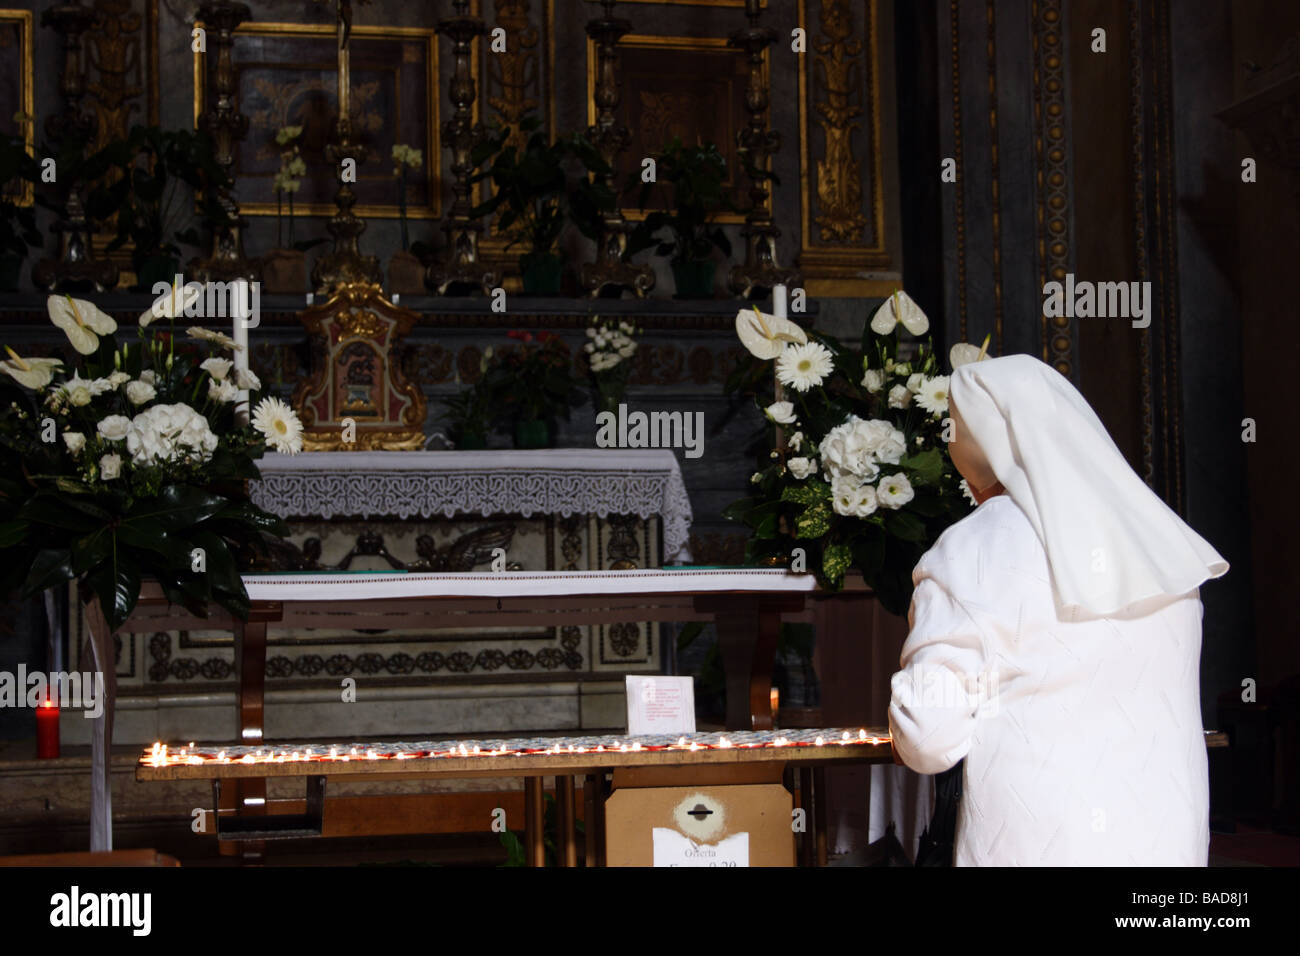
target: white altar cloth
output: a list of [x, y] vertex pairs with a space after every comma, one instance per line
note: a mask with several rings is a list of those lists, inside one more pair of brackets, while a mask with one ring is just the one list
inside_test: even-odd
[[793, 573], [783, 568], [763, 569], [722, 569], [702, 568], [677, 570], [627, 570], [425, 573], [347, 572], [332, 574], [313, 572], [269, 574], [247, 574], [242, 576], [250, 600], [281, 601], [343, 601], [443, 597], [577, 596], [603, 594], [653, 594], [709, 592], [809, 592], [818, 589], [815, 575]]
[[693, 514], [676, 455], [669, 449], [541, 449], [515, 450], [306, 452], [293, 456], [269, 453], [258, 462], [263, 479], [249, 483], [253, 503], [284, 518], [321, 516], [397, 517], [514, 514], [558, 514], [567, 518], [575, 514], [660, 516], [665, 561], [689, 562], [688, 537]]

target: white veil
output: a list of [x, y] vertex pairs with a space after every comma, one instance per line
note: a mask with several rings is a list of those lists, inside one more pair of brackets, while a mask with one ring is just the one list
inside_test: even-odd
[[952, 374], [950, 394], [970, 441], [980, 449], [1009, 496], [1027, 517], [1044, 546], [1051, 571], [1058, 610], [1067, 614], [1105, 616], [1157, 595], [1179, 596], [1228, 571], [1228, 563], [1155, 494], [1130, 467], [1092, 408], [1064, 376], [1030, 355], [1011, 355], [963, 365]]

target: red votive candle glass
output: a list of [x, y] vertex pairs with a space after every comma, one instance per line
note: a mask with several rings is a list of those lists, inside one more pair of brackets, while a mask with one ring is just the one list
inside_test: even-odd
[[47, 699], [36, 708], [37, 730], [37, 758], [42, 759], [58, 758], [60, 754], [60, 743], [59, 730], [60, 708], [51, 700]]

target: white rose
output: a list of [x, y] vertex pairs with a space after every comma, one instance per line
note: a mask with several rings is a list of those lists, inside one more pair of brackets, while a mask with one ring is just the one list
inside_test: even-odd
[[110, 415], [101, 420], [97, 426], [98, 433], [109, 441], [120, 441], [127, 437], [131, 423], [125, 416], [117, 415]]
[[765, 410], [765, 414], [769, 419], [778, 424], [793, 424], [796, 420], [793, 403], [786, 401], [779, 401], [771, 404]]
[[238, 388], [248, 390], [257, 390], [261, 388], [261, 384], [259, 378], [249, 369], [240, 368], [235, 371], [235, 381]]
[[76, 432], [66, 431], [62, 433], [62, 437], [69, 451], [72, 455], [76, 455], [81, 451], [85, 444], [85, 437], [82, 433]]
[[224, 378], [218, 381], [209, 381], [208, 396], [219, 402], [227, 403], [235, 401], [238, 397], [238, 387], [230, 380]]
[[897, 509], [914, 499], [914, 491], [907, 478], [901, 473], [881, 478], [878, 484], [877, 496], [880, 506], [892, 509]]
[[205, 371], [214, 379], [218, 381], [223, 381], [226, 377], [233, 365], [232, 360], [216, 357], [209, 357], [200, 363], [200, 367]]
[[129, 382], [125, 391], [129, 402], [133, 405], [140, 406], [156, 397], [156, 391], [153, 385], [142, 380]]
[[797, 451], [801, 450], [801, 449], [804, 438], [802, 431], [798, 431], [788, 438], [788, 445], [792, 450]]
[[76, 406], [85, 406], [91, 403], [93, 397], [89, 388], [84, 385], [78, 385], [71, 387], [68, 391], [68, 400], [71, 405]]
[[152, 385], [156, 385], [156, 379], [155, 372], [151, 369], [145, 369], [140, 374], [139, 381]]
[[811, 474], [817, 471], [817, 460], [805, 457], [788, 458], [787, 465], [792, 475], [797, 479], [801, 480], [806, 478]]
[[910, 403], [912, 394], [905, 385], [900, 384], [892, 387], [888, 397], [888, 405], [892, 408], [905, 409]]
[[852, 513], [856, 517], [866, 517], [877, 510], [878, 501], [876, 489], [872, 485], [865, 484], [857, 489], [853, 499], [854, 503]]
[[131, 377], [128, 373], [121, 371], [115, 371], [107, 378], [111, 385], [115, 388], [119, 387], [123, 384], [130, 381]]
[[883, 387], [885, 380], [885, 372], [880, 369], [867, 369], [861, 383], [863, 387], [867, 388], [869, 392], [874, 393], [879, 392]]
[[122, 459], [117, 453], [103, 455], [100, 459], [99, 463], [100, 469], [100, 477], [104, 480], [110, 480], [118, 478], [120, 474]]
[[96, 397], [112, 390], [118, 385], [108, 377], [93, 379], [87, 384], [92, 396]]
[[854, 509], [859, 497], [858, 490], [861, 484], [857, 479], [851, 476], [840, 476], [832, 479], [831, 484], [833, 510], [838, 514], [852, 517], [855, 513]]
[[921, 390], [924, 378], [921, 373], [913, 373], [908, 377], [906, 385], [907, 389], [913, 393], [917, 393]]

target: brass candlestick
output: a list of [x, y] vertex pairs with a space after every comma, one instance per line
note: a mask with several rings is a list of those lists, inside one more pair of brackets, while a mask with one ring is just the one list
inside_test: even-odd
[[366, 223], [352, 211], [357, 197], [342, 172], [344, 160], [352, 160], [354, 169], [359, 169], [369, 152], [361, 143], [352, 141], [352, 127], [350, 115], [350, 53], [348, 44], [352, 18], [351, 0], [338, 0], [338, 114], [333, 139], [326, 147], [325, 154], [327, 161], [339, 170], [339, 187], [335, 197], [337, 211], [325, 227], [334, 239], [332, 250], [318, 259], [312, 270], [312, 282], [318, 294], [328, 294], [342, 286], [369, 285], [379, 291], [382, 283], [382, 270], [377, 257], [361, 255], [358, 238], [366, 229]]
[[728, 286], [735, 295], [742, 298], [761, 298], [779, 283], [795, 288], [803, 283], [798, 270], [779, 267], [775, 244], [781, 233], [772, 221], [768, 205], [771, 156], [780, 150], [781, 134], [767, 125], [770, 94], [764, 79], [764, 50], [778, 39], [775, 29], [759, 26], [761, 11], [759, 0], [746, 0], [747, 28], [731, 33], [727, 45], [743, 50], [748, 62], [748, 84], [745, 104], [750, 120], [737, 134], [738, 152], [750, 181], [748, 193], [752, 205], [740, 232], [746, 243], [746, 262], [731, 269]]
[[249, 119], [235, 108], [236, 87], [232, 55], [234, 30], [252, 15], [246, 4], [232, 0], [208, 0], [199, 7], [197, 16], [211, 32], [215, 54], [215, 69], [211, 71], [209, 107], [202, 116], [202, 127], [213, 139], [216, 161], [233, 181], [218, 190], [215, 199], [227, 216], [227, 223], [214, 225], [211, 252], [208, 258], [191, 262], [191, 269], [201, 281], [243, 278], [252, 281], [258, 280], [260, 271], [245, 258], [241, 231], [248, 223], [241, 217], [238, 203], [233, 194], [234, 145], [247, 134]]
[[[41, 15], [41, 25], [50, 27], [63, 37], [64, 65], [60, 86], [63, 102], [63, 110], [48, 117], [45, 126], [46, 135], [56, 147], [70, 147], [80, 156], [94, 139], [98, 126], [95, 116], [82, 111], [82, 101], [85, 92], [82, 35], [100, 21], [100, 13], [72, 1], [48, 9]], [[81, 197], [82, 184], [70, 176], [62, 180], [64, 215], [51, 228], [60, 238], [58, 257], [41, 259], [33, 270], [32, 277], [37, 287], [47, 291], [61, 290], [80, 291], [91, 288], [100, 293], [117, 285], [119, 268], [108, 259], [95, 259]]]
[[[626, 147], [630, 139], [629, 131], [615, 120], [621, 97], [617, 75], [617, 43], [631, 28], [631, 22], [613, 17], [614, 0], [600, 0], [604, 9], [603, 15], [588, 22], [585, 31], [596, 41], [598, 80], [594, 95], [597, 112], [596, 123], [586, 129], [586, 135], [611, 170], [615, 168], [617, 157]], [[649, 264], [638, 266], [626, 261], [628, 223], [624, 219], [615, 200], [614, 207], [602, 214], [602, 232], [597, 244], [597, 261], [582, 265], [580, 272], [583, 287], [593, 296], [630, 289], [640, 297], [653, 288], [656, 280]], [[613, 176], [593, 173], [597, 182], [608, 183]]]
[[447, 237], [446, 258], [432, 264], [426, 272], [425, 284], [440, 294], [456, 294], [477, 287], [487, 294], [498, 284], [498, 275], [492, 267], [480, 260], [478, 247], [482, 224], [470, 216], [472, 206], [470, 176], [473, 170], [472, 152], [485, 135], [482, 125], [473, 123], [472, 107], [477, 93], [470, 66], [473, 40], [487, 32], [482, 19], [468, 15], [468, 0], [454, 0], [455, 15], [439, 21], [435, 30], [451, 39], [455, 66], [448, 93], [454, 106], [454, 114], [442, 127], [442, 147], [451, 151], [454, 200], [442, 229]]

